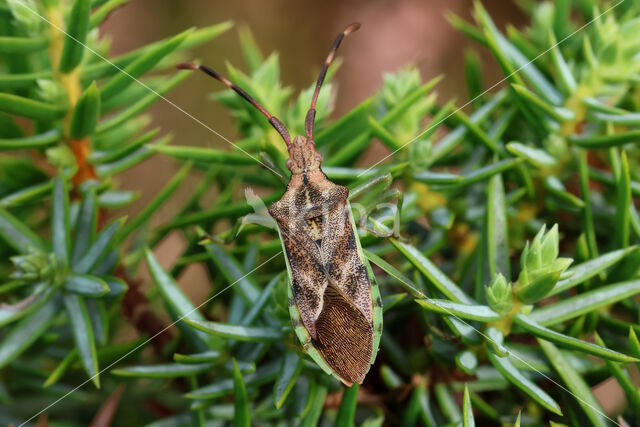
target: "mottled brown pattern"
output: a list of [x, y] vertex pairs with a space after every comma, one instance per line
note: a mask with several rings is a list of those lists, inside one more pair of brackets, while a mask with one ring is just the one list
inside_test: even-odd
[[311, 218], [305, 219], [306, 226], [306, 232], [316, 243], [320, 247], [322, 241], [323, 233], [323, 218], [321, 214], [319, 216]]
[[373, 334], [371, 293], [367, 271], [358, 254], [354, 231], [351, 226], [350, 212], [347, 205], [348, 189], [333, 183], [325, 176], [320, 167], [321, 159], [312, 142], [303, 137], [296, 137], [290, 147], [290, 159], [287, 164], [292, 173], [287, 189], [281, 199], [270, 207], [269, 211], [278, 224], [292, 272], [292, 287], [295, 303], [304, 326], [327, 362], [346, 382], [361, 382], [370, 366]]

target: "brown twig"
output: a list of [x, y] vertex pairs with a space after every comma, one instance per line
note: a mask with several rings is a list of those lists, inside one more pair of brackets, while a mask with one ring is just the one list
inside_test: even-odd
[[117, 266], [115, 274], [122, 279], [130, 286], [121, 301], [121, 312], [130, 323], [140, 332], [146, 333], [154, 338], [152, 342], [154, 349], [157, 354], [161, 354], [164, 345], [172, 340], [172, 334], [165, 324], [149, 307], [149, 301], [145, 294], [141, 291], [142, 281], [140, 280], [129, 278], [122, 266]]

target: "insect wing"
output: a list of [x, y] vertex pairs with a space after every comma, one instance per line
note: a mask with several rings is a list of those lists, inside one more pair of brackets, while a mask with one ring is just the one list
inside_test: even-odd
[[[322, 239], [316, 248], [317, 234], [310, 229], [303, 232], [301, 227], [291, 227], [287, 224], [279, 223], [279, 231], [284, 251], [290, 284], [288, 289], [290, 313], [295, 331], [304, 349], [323, 370], [349, 385], [353, 382], [361, 382], [375, 359], [379, 345], [382, 328], [382, 307], [380, 293], [368, 261], [364, 255], [359, 241], [349, 205], [346, 201], [335, 205], [323, 215], [320, 227], [324, 230]], [[315, 221], [307, 221], [311, 226]], [[311, 323], [310, 318], [317, 320]]]

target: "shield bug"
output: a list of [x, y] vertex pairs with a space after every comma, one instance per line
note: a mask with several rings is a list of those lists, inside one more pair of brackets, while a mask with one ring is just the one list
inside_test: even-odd
[[292, 175], [284, 195], [268, 209], [270, 214], [276, 221], [286, 260], [289, 280], [289, 311], [296, 334], [304, 349], [325, 372], [333, 375], [348, 386], [362, 382], [377, 354], [382, 330], [382, 303], [380, 293], [369, 264], [361, 248], [348, 199], [348, 189], [330, 181], [321, 169], [322, 155], [316, 151], [313, 134], [317, 99], [327, 71], [343, 38], [360, 27], [355, 22], [338, 35], [320, 72], [305, 123], [305, 136], [296, 136], [292, 141], [285, 125], [242, 89], [209, 67], [189, 63], [178, 65], [182, 69], [198, 69], [224, 83], [259, 110], [282, 137], [288, 148], [289, 158], [286, 164]]

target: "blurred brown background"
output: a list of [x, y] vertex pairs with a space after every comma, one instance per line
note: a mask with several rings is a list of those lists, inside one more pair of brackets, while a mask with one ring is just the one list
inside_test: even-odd
[[[456, 97], [460, 106], [467, 100], [463, 76], [464, 49], [472, 47], [483, 53], [483, 49], [452, 27], [445, 18], [449, 11], [471, 20], [472, 1], [466, 0], [432, 1], [416, 0], [296, 1], [274, 0], [265, 1], [247, 0], [222, 1], [192, 0], [136, 0], [113, 14], [103, 27], [103, 33], [112, 39], [113, 53], [119, 54], [159, 39], [170, 36], [192, 26], [201, 27], [229, 20], [235, 21], [235, 28], [194, 51], [194, 59], [225, 72], [225, 60], [244, 70], [244, 64], [239, 45], [237, 28], [244, 25], [249, 27], [264, 54], [279, 51], [282, 83], [293, 87], [296, 91], [308, 86], [315, 80], [334, 38], [347, 24], [357, 21], [363, 26], [341, 46], [339, 54], [344, 61], [335, 79], [338, 89], [334, 117], [338, 117], [380, 88], [383, 73], [395, 71], [409, 64], [418, 65], [424, 81], [442, 73], [446, 77], [437, 87], [441, 101]], [[208, 94], [222, 89], [221, 84], [195, 74], [166, 97], [232, 141], [237, 137], [231, 120], [226, 111], [209, 98]], [[160, 100], [152, 110], [155, 123], [174, 134], [173, 144], [209, 146], [223, 148], [229, 144], [167, 103]], [[163, 156], [157, 156], [121, 176], [121, 187], [142, 191], [138, 206], [151, 198], [171, 177], [177, 166], [175, 162]], [[513, 2], [493, 0], [483, 2], [500, 26], [508, 22], [518, 25], [523, 22], [523, 15]], [[500, 80], [501, 76], [495, 62], [486, 60], [484, 77], [488, 87]]]

